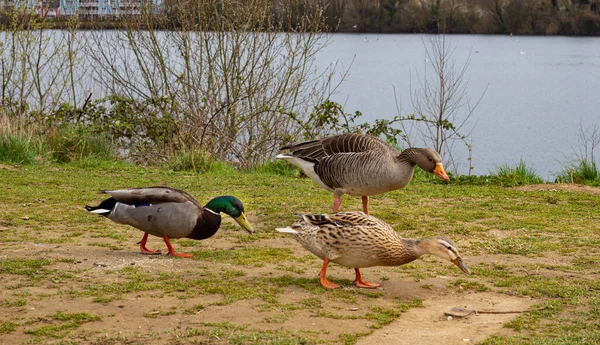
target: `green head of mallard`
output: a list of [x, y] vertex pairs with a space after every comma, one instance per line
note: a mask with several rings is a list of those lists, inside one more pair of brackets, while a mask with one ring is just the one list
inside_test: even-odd
[[209, 201], [205, 207], [216, 213], [224, 213], [232, 217], [239, 225], [250, 233], [253, 233], [253, 228], [247, 220], [244, 210], [243, 204], [240, 200], [235, 197], [231, 196], [219, 196]]

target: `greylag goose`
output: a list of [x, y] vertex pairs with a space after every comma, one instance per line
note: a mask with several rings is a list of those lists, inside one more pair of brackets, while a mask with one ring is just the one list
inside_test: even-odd
[[355, 283], [358, 288], [376, 288], [382, 284], [363, 281], [359, 268], [378, 266], [397, 266], [412, 262], [424, 254], [432, 254], [451, 262], [464, 272], [470, 274], [470, 270], [463, 262], [455, 244], [449, 239], [445, 237], [436, 237], [419, 240], [401, 238], [391, 226], [379, 219], [361, 212], [343, 212], [335, 214], [304, 214], [290, 227], [275, 229], [281, 232], [293, 234], [296, 240], [307, 250], [324, 260], [319, 276], [321, 285], [326, 288], [337, 288], [341, 286], [326, 280], [326, 269], [330, 262], [355, 269]]
[[170, 255], [190, 258], [193, 254], [176, 253], [168, 239], [189, 238], [199, 240], [208, 238], [214, 235], [220, 227], [221, 221], [220, 212], [230, 215], [243, 228], [252, 234], [253, 229], [245, 217], [243, 202], [232, 196], [219, 196], [209, 201], [204, 207], [194, 198], [184, 191], [167, 187], [148, 187], [135, 189], [125, 189], [106, 191], [111, 197], [103, 201], [96, 207], [86, 206], [87, 211], [101, 215], [117, 223], [133, 226], [145, 233], [139, 244], [141, 252], [148, 255], [160, 254], [160, 250], [156, 251], [147, 249], [146, 242], [149, 234], [163, 238], [166, 244]]
[[343, 134], [321, 139], [286, 145], [280, 149], [290, 151], [277, 155], [276, 158], [284, 159], [302, 169], [304, 173], [320, 186], [334, 194], [334, 202], [333, 213], [337, 213], [341, 205], [341, 196], [345, 194], [362, 196], [363, 211], [369, 214], [369, 195], [375, 195], [405, 187], [412, 180], [415, 164], [426, 171], [436, 175], [445, 181], [450, 181], [444, 170], [441, 157], [438, 152], [425, 148], [408, 148], [401, 152], [377, 137], [359, 134]]

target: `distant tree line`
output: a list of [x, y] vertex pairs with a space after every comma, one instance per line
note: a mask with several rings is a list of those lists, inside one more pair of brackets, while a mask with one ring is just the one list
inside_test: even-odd
[[344, 32], [400, 33], [406, 32], [433, 33], [441, 32], [452, 33], [545, 35], [600, 35], [600, 0], [329, 0], [325, 14], [329, 28], [333, 31]]
[[[305, 16], [316, 11], [323, 11], [327, 31], [336, 32], [397, 33], [439, 33], [513, 34], [528, 35], [600, 35], [600, 0], [272, 0], [271, 8], [272, 14], [271, 19], [280, 23], [283, 29], [293, 30], [301, 24]], [[178, 0], [166, 0], [164, 4], [167, 16], [171, 18], [180, 18], [172, 13], [183, 11], [189, 14], [211, 12], [218, 13], [230, 4], [231, 0], [208, 0], [200, 1]], [[178, 27], [178, 23], [171, 21], [171, 25]]]
[[[318, 27], [319, 31], [379, 33], [440, 33], [511, 34], [528, 35], [600, 35], [600, 0], [268, 0], [269, 5], [265, 7], [265, 0], [164, 0], [155, 18], [162, 17], [158, 22], [145, 24], [166, 29], [182, 28], [182, 15], [187, 26], [195, 17], [197, 22], [194, 28], [187, 27], [183, 29], [219, 30], [219, 20], [208, 22], [206, 18], [217, 18], [227, 16], [227, 23], [235, 22], [235, 8], [254, 6], [262, 11], [267, 9], [270, 13], [266, 22], [247, 23], [244, 18], [240, 23], [241, 29], [278, 26], [283, 31], [294, 31], [305, 24], [307, 17], [323, 16], [325, 27]], [[125, 27], [132, 17], [102, 17], [92, 21], [83, 18], [79, 25], [81, 29], [98, 28], [103, 29]], [[6, 25], [17, 17], [11, 15], [11, 6], [0, 7], [0, 24]], [[62, 27], [66, 18], [54, 20], [55, 27]]]

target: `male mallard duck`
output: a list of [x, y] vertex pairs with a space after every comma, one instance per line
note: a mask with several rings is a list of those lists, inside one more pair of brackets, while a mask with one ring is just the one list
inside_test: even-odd
[[146, 242], [149, 234], [163, 238], [167, 246], [170, 255], [191, 258], [192, 254], [175, 253], [169, 239], [188, 238], [199, 240], [208, 238], [214, 235], [220, 227], [221, 221], [220, 212], [230, 215], [242, 227], [252, 234], [253, 229], [245, 217], [243, 202], [232, 196], [220, 196], [213, 199], [204, 207], [194, 198], [184, 191], [167, 187], [148, 187], [146, 188], [103, 191], [112, 197], [105, 200], [95, 207], [85, 206], [89, 212], [99, 214], [108, 218], [117, 223], [130, 225], [145, 232], [143, 239], [139, 243], [142, 254], [160, 254], [160, 250], [154, 251], [146, 248]]
[[377, 137], [359, 134], [344, 134], [321, 139], [286, 145], [280, 149], [289, 149], [288, 153], [279, 154], [276, 158], [284, 159], [301, 168], [304, 173], [323, 188], [334, 193], [334, 203], [333, 212], [337, 213], [341, 204], [341, 195], [346, 194], [362, 196], [363, 211], [368, 214], [369, 196], [379, 194], [404, 187], [412, 180], [415, 164], [428, 172], [435, 174], [445, 181], [450, 180], [443, 168], [442, 160], [438, 152], [425, 148], [408, 148], [401, 152]]
[[464, 264], [454, 243], [446, 237], [436, 237], [419, 240], [402, 238], [390, 225], [374, 217], [361, 212], [344, 212], [333, 214], [303, 214], [291, 227], [275, 229], [281, 232], [292, 233], [297, 241], [307, 250], [324, 260], [322, 268], [319, 275], [322, 286], [329, 288], [337, 288], [341, 286], [327, 280], [325, 276], [327, 266], [330, 261], [346, 267], [354, 268], [356, 275], [355, 283], [357, 287], [366, 288], [375, 288], [382, 285], [363, 281], [359, 268], [378, 266], [397, 266], [412, 262], [424, 254], [432, 254], [452, 262], [464, 272], [470, 274], [469, 268]]

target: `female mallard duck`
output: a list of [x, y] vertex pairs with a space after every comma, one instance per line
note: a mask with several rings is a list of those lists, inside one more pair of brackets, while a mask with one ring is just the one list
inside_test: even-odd
[[191, 258], [192, 254], [175, 253], [169, 239], [188, 238], [199, 240], [208, 238], [214, 235], [220, 227], [221, 221], [220, 212], [230, 215], [242, 227], [252, 234], [253, 229], [245, 217], [243, 202], [232, 196], [220, 196], [213, 199], [204, 207], [194, 198], [184, 191], [167, 187], [148, 187], [146, 188], [103, 191], [112, 197], [105, 200], [95, 207], [85, 206], [89, 212], [99, 214], [108, 218], [117, 223], [130, 225], [145, 232], [142, 239], [139, 243], [142, 254], [160, 254], [160, 250], [154, 251], [146, 248], [146, 242], [149, 234], [163, 238], [167, 246], [170, 255]]
[[428, 172], [435, 174], [445, 181], [450, 180], [443, 168], [442, 160], [439, 154], [431, 149], [421, 148], [408, 148], [401, 152], [377, 137], [359, 134], [344, 134], [300, 143], [286, 145], [280, 149], [289, 149], [289, 153], [279, 154], [277, 158], [285, 159], [302, 169], [304, 173], [323, 188], [334, 193], [334, 203], [333, 212], [337, 213], [341, 204], [341, 195], [346, 194], [362, 196], [363, 211], [368, 214], [369, 196], [379, 194], [404, 187], [412, 180], [415, 164]]
[[326, 267], [330, 261], [346, 267], [354, 268], [356, 275], [355, 283], [357, 287], [366, 288], [375, 288], [382, 285], [363, 281], [359, 268], [378, 266], [393, 266], [402, 265], [413, 261], [425, 254], [432, 254], [452, 262], [466, 273], [471, 274], [470, 270], [463, 262], [455, 245], [450, 239], [443, 237], [435, 237], [427, 239], [417, 240], [403, 238], [388, 224], [374, 217], [361, 212], [345, 212], [334, 214], [304, 214], [290, 227], [276, 229], [281, 232], [292, 233], [297, 241], [305, 248], [320, 258], [324, 260], [319, 276], [321, 285], [327, 288], [337, 288], [341, 286], [326, 280]]

